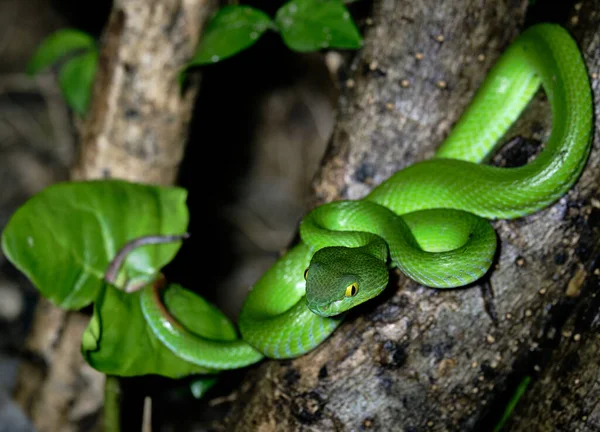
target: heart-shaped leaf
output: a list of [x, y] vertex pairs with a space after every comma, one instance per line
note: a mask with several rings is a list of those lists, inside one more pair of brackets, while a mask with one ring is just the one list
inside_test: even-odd
[[315, 51], [323, 48], [356, 49], [362, 47], [362, 38], [346, 7], [340, 0], [292, 0], [281, 7], [276, 13], [275, 22], [280, 31], [285, 43], [292, 49], [300, 52]]
[[27, 73], [33, 75], [55, 63], [65, 56], [75, 51], [84, 50], [92, 50], [96, 51], [95, 40], [89, 35], [76, 29], [63, 29], [57, 31], [46, 38], [40, 45], [30, 60], [27, 67]]
[[187, 65], [189, 67], [213, 63], [229, 57], [253, 45], [266, 30], [274, 26], [269, 16], [260, 10], [248, 6], [230, 5], [220, 9], [208, 24], [196, 53]]
[[213, 340], [234, 340], [238, 338], [236, 328], [230, 320], [217, 308], [203, 298], [177, 284], [171, 284], [165, 291], [163, 297], [163, 301], [167, 309], [185, 328], [194, 333]]
[[59, 79], [59, 85], [68, 105], [77, 113], [81, 115], [86, 114], [91, 94], [98, 61], [98, 55], [97, 51], [93, 50], [83, 54], [79, 55], [67, 60], [60, 70]]
[[[107, 284], [95, 304], [93, 317], [83, 336], [82, 352], [89, 364], [100, 371], [109, 374], [123, 376], [132, 376], [150, 374], [157, 374], [173, 378], [178, 378], [192, 374], [207, 373], [212, 371], [187, 362], [178, 357], [157, 339], [146, 322], [140, 307], [140, 291], [128, 294]], [[217, 340], [233, 340], [237, 338], [235, 327], [219, 310], [200, 297], [178, 285], [173, 284], [167, 287], [164, 296], [164, 304], [174, 318], [190, 331], [206, 338]]]
[[[94, 301], [103, 285], [104, 273], [116, 254], [127, 242], [143, 236], [154, 235], [181, 234], [186, 230], [189, 218], [185, 201], [187, 193], [183, 188], [156, 187], [115, 180], [100, 181], [61, 183], [49, 187], [33, 197], [14, 213], [2, 235], [2, 248], [8, 259], [31, 280], [44, 296], [57, 305], [69, 309], [79, 309]], [[152, 280], [164, 265], [170, 262], [180, 247], [179, 243], [143, 246], [130, 253], [119, 274], [117, 282], [120, 286], [127, 279], [134, 284]]]

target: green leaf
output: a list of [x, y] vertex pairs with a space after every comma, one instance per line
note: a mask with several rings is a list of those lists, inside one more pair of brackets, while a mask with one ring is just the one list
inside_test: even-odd
[[346, 7], [340, 0], [292, 0], [281, 7], [276, 14], [275, 21], [287, 46], [293, 50], [302, 52], [315, 51], [323, 48], [356, 49], [362, 47], [362, 38]]
[[[107, 284], [95, 305], [93, 317], [83, 336], [82, 352], [91, 366], [104, 373], [122, 376], [130, 376], [150, 374], [157, 374], [173, 378], [177, 378], [192, 374], [211, 373], [208, 369], [198, 367], [179, 358], [157, 339], [147, 324], [140, 307], [140, 291], [128, 294]], [[213, 340], [233, 340], [237, 338], [235, 327], [220, 311], [201, 297], [173, 283], [167, 287], [164, 296], [165, 305], [173, 317], [191, 332]], [[208, 325], [211, 320], [214, 324]]]
[[[69, 309], [80, 309], [95, 300], [103, 284], [104, 273], [119, 249], [131, 240], [148, 235], [179, 234], [185, 232], [188, 224], [188, 213], [186, 205], [186, 190], [178, 188], [155, 187], [114, 180], [64, 183], [53, 185], [34, 196], [16, 211], [5, 228], [2, 237], [2, 248], [8, 259], [31, 280], [44, 296], [57, 305]], [[117, 284], [122, 285], [128, 277], [131, 283], [139, 283], [152, 280], [160, 269], [172, 260], [180, 247], [179, 243], [142, 246], [130, 253], [119, 274]]]
[[236, 327], [231, 322], [219, 309], [201, 297], [188, 290], [176, 284], [173, 284], [165, 291], [163, 301], [168, 311], [186, 328], [193, 333], [201, 335], [208, 339], [219, 340], [234, 340], [238, 338]]
[[263, 12], [248, 6], [231, 5], [221, 8], [208, 24], [196, 53], [186, 67], [197, 66], [216, 62], [229, 57], [253, 45], [266, 30], [274, 26], [269, 16]]
[[96, 50], [95, 40], [89, 35], [76, 29], [63, 29], [57, 31], [46, 38], [40, 45], [30, 60], [27, 67], [27, 73], [32, 75], [36, 74], [47, 67], [55, 63], [63, 57], [77, 50], [88, 50], [86, 49]]
[[81, 115], [86, 114], [91, 94], [98, 61], [98, 53], [94, 50], [72, 58], [65, 62], [60, 71], [59, 78], [59, 85], [68, 105], [77, 113]]
[[505, 408], [505, 410], [501, 419], [494, 429], [494, 432], [500, 432], [503, 428], [506, 423], [512, 415], [519, 401], [525, 393], [529, 385], [531, 380], [531, 376], [525, 376], [519, 384], [512, 397]]
[[140, 291], [129, 294], [112, 286], [107, 284], [101, 292], [95, 304], [93, 317], [83, 336], [82, 353], [87, 362], [93, 367], [101, 372], [112, 375], [125, 376], [136, 376], [150, 374], [157, 374], [172, 378], [178, 378], [189, 375], [210, 372], [206, 370], [179, 358], [160, 342], [146, 323], [140, 307]]

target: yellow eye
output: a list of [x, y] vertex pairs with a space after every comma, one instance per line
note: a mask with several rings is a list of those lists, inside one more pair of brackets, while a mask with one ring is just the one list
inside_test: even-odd
[[345, 291], [345, 296], [347, 297], [351, 297], [355, 296], [358, 292], [358, 283], [355, 282], [348, 286]]
[[304, 278], [306, 281], [307, 277], [309, 268], [306, 268], [304, 272]]

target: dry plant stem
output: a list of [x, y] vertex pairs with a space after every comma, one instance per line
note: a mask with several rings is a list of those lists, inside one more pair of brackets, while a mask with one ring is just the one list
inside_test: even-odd
[[[101, 178], [119, 178], [142, 183], [168, 185], [174, 182], [183, 152], [197, 87], [194, 83], [182, 96], [176, 79], [182, 67], [193, 54], [203, 26], [216, 4], [215, 0], [115, 0], [101, 43], [101, 54], [90, 110], [85, 119], [79, 123], [81, 141], [80, 156], [71, 173], [72, 180], [85, 180]], [[104, 377], [87, 366], [80, 354], [81, 335], [88, 321], [87, 317], [77, 312], [67, 312], [57, 309], [44, 299], [40, 299], [26, 348], [40, 361], [23, 363], [19, 376], [15, 396], [40, 432], [77, 430], [79, 421], [92, 415], [100, 416], [103, 396], [102, 385]]]
[[183, 234], [173, 235], [153, 235], [137, 238], [127, 243], [120, 249], [115, 257], [111, 262], [105, 273], [104, 280], [110, 284], [115, 285], [117, 281], [117, 275], [122, 265], [130, 252], [139, 247], [146, 245], [155, 245], [175, 242], [189, 238], [188, 232]]
[[[408, 430], [469, 431], [492, 430], [524, 376], [532, 376], [532, 383], [515, 411], [514, 430], [553, 430], [551, 426], [564, 421], [564, 430], [592, 431], [600, 429], [598, 355], [600, 351], [598, 299], [600, 198], [597, 185], [600, 178], [600, 142], [597, 134], [589, 161], [577, 185], [555, 205], [527, 218], [494, 223], [501, 242], [496, 265], [488, 281], [489, 289], [438, 290], [423, 288], [399, 275], [384, 295], [352, 314], [327, 342], [308, 355], [286, 362], [265, 362], [251, 372], [251, 390], [240, 393], [225, 421], [215, 426], [219, 430], [340, 430]], [[365, 47], [357, 59], [338, 108], [338, 120], [330, 148], [315, 186], [315, 204], [341, 198], [359, 198], [398, 169], [429, 157], [473, 97], [476, 88], [499, 55], [521, 31], [528, 2], [500, 1], [483, 3], [471, 0], [396, 2], [374, 1], [372, 23], [365, 32]], [[583, 50], [597, 101], [599, 97], [598, 1], [583, 1], [570, 11], [572, 29]], [[543, 141], [552, 127], [547, 103], [538, 97], [510, 133]], [[498, 162], [506, 165], [523, 155], [500, 150]]]

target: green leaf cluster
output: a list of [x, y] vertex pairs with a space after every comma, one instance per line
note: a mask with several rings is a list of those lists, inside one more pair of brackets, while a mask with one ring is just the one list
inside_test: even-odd
[[60, 88], [68, 104], [77, 114], [82, 115], [86, 113], [89, 104], [92, 86], [96, 72], [98, 60], [98, 49], [95, 41], [90, 35], [75, 29], [62, 29], [52, 34], [42, 42], [30, 60], [27, 69], [27, 74], [34, 75], [56, 63], [60, 63], [60, 70], [58, 78]]
[[[82, 353], [89, 364], [98, 370], [112, 375], [127, 376], [157, 374], [174, 378], [194, 374], [213, 372], [184, 361], [159, 341], [147, 325], [140, 306], [140, 292], [126, 293], [123, 287], [154, 282], [163, 267], [173, 259], [181, 243], [140, 246], [130, 253], [121, 268], [114, 286], [104, 281], [106, 269], [121, 248], [133, 239], [150, 235], [172, 235], [186, 232], [189, 220], [185, 189], [173, 187], [157, 187], [116, 180], [60, 183], [47, 188], [33, 197], [13, 214], [2, 234], [2, 249], [7, 258], [28, 277], [41, 294], [57, 305], [66, 309], [78, 309], [93, 304], [93, 315], [83, 336]], [[192, 333], [215, 340], [230, 340], [238, 338], [235, 327], [220, 311], [200, 297], [178, 285], [171, 285], [166, 288], [163, 301], [170, 314]], [[194, 392], [204, 392], [214, 381], [214, 378], [195, 386]]]
[[[149, 235], [176, 234], [185, 232], [188, 222], [188, 213], [185, 203], [187, 192], [179, 188], [162, 188], [114, 180], [105, 181], [69, 182], [52, 185], [29, 200], [12, 215], [2, 235], [2, 248], [8, 259], [31, 280], [43, 296], [62, 308], [69, 309], [79, 309], [88, 305], [96, 299], [103, 285], [104, 272], [119, 250], [128, 242], [136, 238]], [[118, 282], [142, 283], [151, 281], [162, 268], [172, 260], [179, 248], [178, 244], [142, 246], [130, 253], [119, 275]]]
[[[194, 374], [209, 374], [214, 372], [183, 360], [163, 345], [146, 323], [140, 307], [140, 291], [129, 293], [107, 284], [102, 289], [94, 305], [94, 313], [89, 325], [83, 335], [82, 352], [87, 362], [96, 369], [111, 375], [130, 376], [157, 374], [172, 378], [179, 378]], [[178, 285], [172, 284], [164, 290], [164, 303], [170, 313], [191, 332], [215, 340], [232, 340], [238, 338], [234, 325], [215, 307], [202, 298]], [[203, 323], [211, 319], [219, 320], [220, 326], [208, 326]]]
[[[285, 44], [294, 51], [303, 52], [317, 51], [324, 48], [355, 49], [362, 47], [362, 38], [344, 3], [349, 3], [353, 1], [331, 0], [291, 0], [277, 10], [274, 19], [260, 10], [246, 5], [231, 5], [221, 8], [207, 25], [195, 54], [182, 71], [179, 78], [180, 84], [185, 80], [185, 73], [189, 68], [218, 62], [254, 45], [267, 30], [279, 32]], [[54, 33], [44, 40], [30, 60], [27, 70], [29, 74], [34, 75], [56, 63], [60, 64], [59, 85], [68, 105], [79, 115], [84, 115], [88, 109], [99, 58], [98, 48], [95, 41], [90, 35], [75, 29], [63, 29]]]
[[309, 52], [325, 48], [356, 49], [362, 47], [362, 38], [344, 3], [340, 0], [291, 0], [278, 9], [273, 20], [262, 11], [245, 5], [231, 5], [220, 9], [208, 24], [199, 47], [187, 67], [198, 66], [217, 62], [227, 58], [253, 45], [269, 29], [280, 33], [284, 42], [290, 49], [301, 52]]

